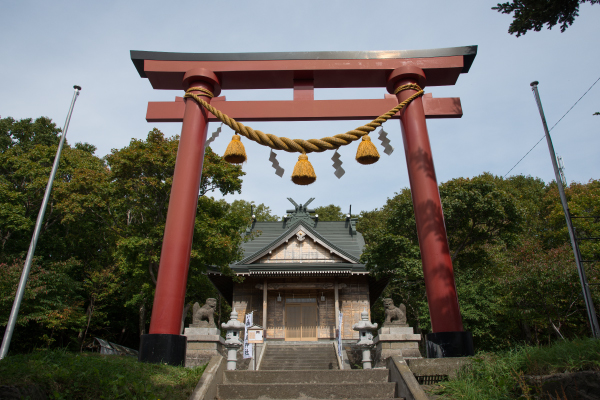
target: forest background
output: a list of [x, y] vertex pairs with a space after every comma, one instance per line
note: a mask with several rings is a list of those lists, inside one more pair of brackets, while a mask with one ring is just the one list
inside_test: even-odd
[[[129, 145], [100, 158], [94, 155], [95, 147], [85, 142], [65, 146], [10, 350], [13, 354], [41, 348], [90, 349], [95, 336], [137, 349], [140, 335], [147, 332], [179, 137], [168, 138], [154, 128], [144, 140], [132, 139]], [[478, 350], [495, 350], [521, 343], [548, 343], [558, 339], [588, 336], [590, 331], [556, 182], [546, 183], [535, 177], [518, 175], [506, 179], [485, 173], [470, 179], [458, 178], [439, 185], [465, 330], [472, 331]], [[9, 117], [0, 121], [0, 334], [5, 328], [61, 132], [49, 118], [14, 120]], [[212, 193], [241, 193], [244, 173], [240, 167], [228, 164], [207, 147], [199, 196], [184, 316], [190, 321], [189, 305], [213, 297], [219, 298], [218, 320], [228, 317], [230, 309], [203, 274], [209, 264], [228, 272], [227, 265], [240, 258], [239, 246], [244, 239], [242, 233], [251, 221], [251, 205], [258, 220], [278, 220], [268, 206], [241, 199], [231, 203], [208, 196]], [[374, 274], [392, 278], [384, 295], [406, 305], [409, 323], [419, 332], [428, 333], [430, 326], [410, 189], [404, 188], [379, 209], [360, 212], [357, 229], [364, 235], [367, 246], [362, 259]], [[579, 217], [575, 221], [579, 237], [600, 238], [600, 179], [584, 183], [572, 183], [565, 187], [572, 215]], [[585, 262], [585, 266], [595, 305], [600, 306], [598, 262]], [[346, 219], [340, 206], [331, 205], [315, 208], [321, 221]], [[582, 240], [581, 249], [583, 260], [600, 260], [599, 240]], [[372, 308], [375, 323], [383, 320], [383, 309], [380, 300]]]

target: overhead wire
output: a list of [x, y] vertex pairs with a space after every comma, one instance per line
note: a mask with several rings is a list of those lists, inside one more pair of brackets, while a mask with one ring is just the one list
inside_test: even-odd
[[[599, 80], [600, 82], [600, 76], [588, 89], [570, 108], [549, 130], [549, 132], [553, 130], [556, 125], [571, 111], [578, 103], [593, 87]], [[540, 139], [518, 162], [504, 175], [504, 179], [528, 154], [545, 138], [545, 135], [540, 138]]]

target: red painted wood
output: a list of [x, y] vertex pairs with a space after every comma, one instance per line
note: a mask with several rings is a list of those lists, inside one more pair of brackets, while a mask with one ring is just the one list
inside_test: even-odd
[[[225, 114], [241, 122], [258, 121], [308, 121], [331, 120], [371, 120], [398, 105], [394, 95], [393, 98], [360, 100], [330, 100], [276, 101], [224, 101], [214, 98], [212, 104]], [[425, 97], [423, 103], [426, 118], [462, 118], [462, 110], [460, 98], [437, 98]], [[175, 102], [149, 102], [146, 116], [147, 122], [182, 122], [185, 106], [179, 97]], [[209, 113], [209, 122], [219, 121], [213, 115]], [[392, 118], [399, 118], [398, 115]]]
[[293, 92], [294, 96], [294, 101], [302, 101], [307, 100], [314, 101], [314, 83], [312, 79], [304, 80], [299, 79], [295, 79], [294, 82]]
[[[168, 334], [179, 335], [186, 290], [188, 270], [190, 258], [200, 182], [202, 170], [208, 120], [206, 111], [192, 99], [186, 99], [183, 122], [167, 216], [156, 289], [149, 334]], [[203, 87], [213, 92], [217, 83], [215, 75], [201, 73], [197, 75], [191, 74], [187, 78], [188, 87]], [[199, 95], [203, 92], [193, 92]]]
[[[401, 124], [412, 197], [414, 208], [427, 296], [433, 332], [454, 332], [463, 330], [462, 319], [460, 314], [451, 258], [449, 250], [443, 214], [426, 123], [423, 103], [424, 99], [417, 98], [408, 105], [401, 115]], [[391, 89], [407, 84], [420, 82], [422, 86], [426, 75], [419, 68], [406, 68], [394, 71]], [[416, 92], [412, 90], [406, 90], [397, 94], [398, 103], [403, 101]]]
[[213, 71], [218, 77], [224, 90], [235, 89], [260, 89], [293, 88], [294, 79], [313, 79], [315, 88], [381, 87], [385, 87], [390, 73], [395, 69], [406, 66], [413, 66], [421, 68], [427, 73], [429, 86], [454, 85], [464, 66], [463, 56], [399, 59], [358, 59], [336, 60], [275, 60], [253, 61], [168, 61], [144, 60], [144, 70], [153, 88], [178, 90], [182, 89], [182, 78], [185, 72], [193, 68], [203, 68]]

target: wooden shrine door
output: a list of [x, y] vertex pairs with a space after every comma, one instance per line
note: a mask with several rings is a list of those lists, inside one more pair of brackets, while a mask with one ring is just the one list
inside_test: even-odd
[[286, 308], [285, 341], [317, 341], [317, 306], [315, 301], [311, 303], [296, 303], [286, 304]]

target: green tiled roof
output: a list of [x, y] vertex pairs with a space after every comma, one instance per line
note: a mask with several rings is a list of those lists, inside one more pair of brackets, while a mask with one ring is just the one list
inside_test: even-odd
[[[243, 260], [229, 265], [233, 272], [239, 275], [259, 277], [312, 276], [335, 277], [354, 275], [369, 275], [369, 292], [371, 304], [377, 299], [389, 281], [387, 277], [377, 279], [369, 274], [364, 265], [359, 260], [365, 246], [364, 238], [355, 228], [356, 220], [350, 218], [345, 221], [337, 222], [330, 222], [320, 221], [312, 216], [314, 212], [306, 207], [312, 200], [299, 205], [289, 198], [296, 209], [286, 211], [290, 213], [284, 221], [272, 222], [255, 221], [245, 232], [254, 238], [242, 244]], [[314, 239], [318, 243], [337, 255], [340, 262], [317, 262], [313, 261], [288, 263], [260, 263], [261, 257], [281, 245], [297, 231], [302, 224], [308, 240]], [[232, 277], [224, 275], [215, 266], [208, 269], [209, 278], [231, 305], [233, 297], [233, 284]]]
[[[290, 198], [290, 202], [294, 205], [294, 209], [286, 210], [289, 214], [285, 220], [273, 222], [254, 221], [245, 234], [255, 236], [242, 244], [243, 259], [229, 266], [237, 273], [245, 273], [264, 270], [273, 271], [279, 270], [292, 271], [317, 271], [321, 270], [334, 271], [364, 272], [366, 267], [358, 262], [365, 246], [363, 237], [355, 228], [355, 220], [348, 219], [340, 222], [329, 222], [321, 221], [310, 215], [315, 213], [306, 207], [313, 201], [312, 197], [307, 203], [299, 205]], [[346, 261], [333, 263], [327, 262], [320, 263], [314, 262], [292, 264], [288, 263], [279, 263], [257, 264], [258, 257], [279, 246], [286, 237], [291, 235], [302, 225], [306, 234], [319, 242]]]

